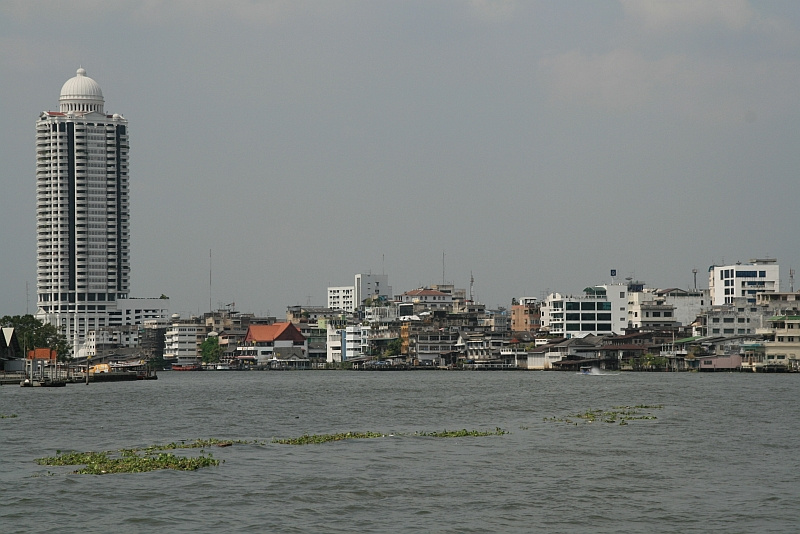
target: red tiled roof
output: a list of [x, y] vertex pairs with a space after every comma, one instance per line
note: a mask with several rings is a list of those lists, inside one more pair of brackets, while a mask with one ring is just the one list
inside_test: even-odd
[[245, 338], [245, 342], [267, 342], [279, 340], [282, 341], [296, 341], [300, 342], [305, 341], [305, 338], [300, 332], [291, 322], [280, 322], [269, 325], [250, 325]]

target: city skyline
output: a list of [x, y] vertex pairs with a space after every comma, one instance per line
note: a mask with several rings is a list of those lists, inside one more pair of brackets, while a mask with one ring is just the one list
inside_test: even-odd
[[699, 287], [707, 287], [707, 267], [769, 256], [779, 260], [783, 290], [788, 290], [789, 270], [800, 263], [800, 241], [790, 217], [799, 188], [797, 142], [800, 12], [791, 2], [584, 3], [581, 10], [547, 2], [233, 3], [224, 9], [212, 2], [135, 4], [11, 2], [0, 5], [2, 157], [0, 315], [36, 314], [36, 188], [31, 133], [37, 116], [80, 65], [110, 94], [108, 107], [136, 123], [131, 139], [131, 296], [170, 296], [172, 311], [189, 315], [230, 302], [259, 314], [281, 314], [289, 304], [324, 304], [326, 287], [349, 284], [354, 273], [386, 273], [397, 292], [444, 282], [465, 288], [474, 274], [476, 299], [491, 307], [508, 306], [512, 297], [539, 296], [549, 291], [576, 292], [587, 285], [610, 282], [609, 270], [643, 280], [650, 287], [692, 287], [695, 268]]

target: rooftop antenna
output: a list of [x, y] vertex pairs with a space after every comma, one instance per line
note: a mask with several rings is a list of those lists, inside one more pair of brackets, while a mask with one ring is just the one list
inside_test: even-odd
[[474, 285], [474, 278], [471, 270], [470, 277], [470, 291], [469, 298], [470, 302], [474, 302], [474, 297], [473, 293]]
[[212, 279], [212, 251], [213, 250], [209, 249], [209, 312], [213, 314], [212, 299], [211, 295]]
[[442, 255], [442, 283], [444, 286], [445, 282], [445, 253], [443, 250]]
[[794, 284], [793, 277], [794, 279], [795, 270], [792, 268], [789, 269], [790, 287], [790, 292], [794, 292]]
[[694, 279], [694, 289], [697, 290], [697, 274], [698, 270], [697, 268], [693, 268], [692, 271]]

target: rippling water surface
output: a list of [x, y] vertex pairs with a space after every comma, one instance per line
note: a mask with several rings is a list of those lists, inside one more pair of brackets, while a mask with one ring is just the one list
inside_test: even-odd
[[[161, 373], [159, 381], [68, 386], [64, 388], [0, 387], [0, 414], [18, 416], [0, 419], [0, 532], [486, 532], [799, 532], [797, 503], [800, 498], [800, 428], [797, 405], [800, 375], [626, 373], [594, 377], [552, 372], [319, 372], [251, 372]], [[193, 472], [166, 471], [98, 476], [68, 474], [76, 468], [38, 466], [33, 460], [67, 450], [102, 451], [199, 438], [228, 438], [261, 443], [209, 449], [222, 465]], [[651, 411], [658, 419], [633, 421], [626, 425], [598, 422], [578, 425], [544, 420], [593, 409], [607, 409], [623, 405], [663, 405]], [[374, 431], [394, 435], [383, 438], [298, 446], [270, 443], [273, 438], [350, 431]], [[509, 435], [447, 439], [413, 436], [413, 432], [464, 429], [493, 430], [500, 426]]]

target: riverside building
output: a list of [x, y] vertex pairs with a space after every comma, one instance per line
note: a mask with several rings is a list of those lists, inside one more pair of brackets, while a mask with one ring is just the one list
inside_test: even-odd
[[[129, 180], [128, 171], [129, 141], [128, 122], [121, 114], [107, 114], [104, 110], [104, 98], [99, 84], [79, 68], [75, 76], [64, 83], [60, 92], [59, 111], [45, 111], [40, 114], [36, 126], [37, 272], [37, 318], [60, 328], [73, 346], [73, 356], [83, 356], [88, 332], [123, 323], [119, 318], [136, 316], [136, 311], [121, 310], [129, 294], [130, 261], [129, 226]], [[167, 310], [169, 301], [162, 298], [157, 313], [147, 313], [148, 318], [161, 315]]]

